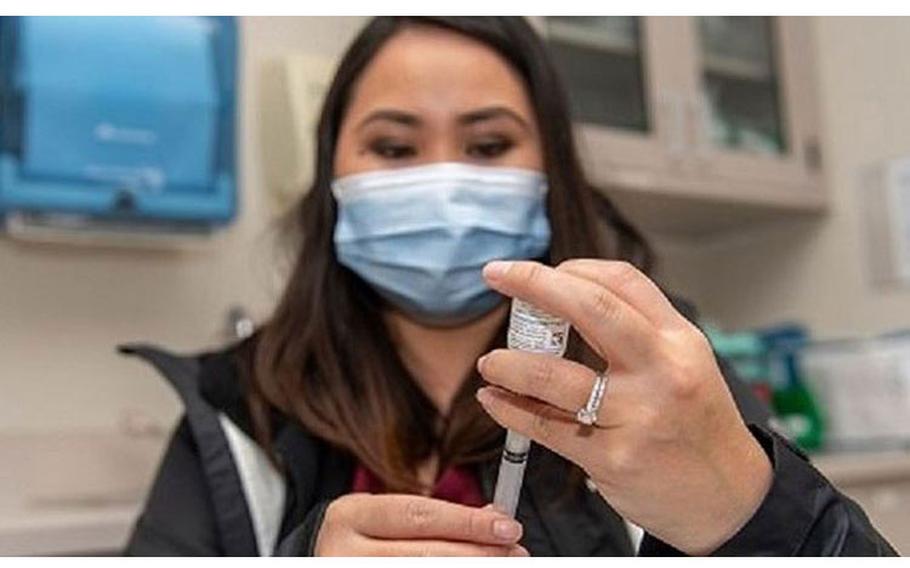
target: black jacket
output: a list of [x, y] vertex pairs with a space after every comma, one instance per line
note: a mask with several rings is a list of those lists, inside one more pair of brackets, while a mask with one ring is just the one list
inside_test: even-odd
[[[170, 441], [142, 513], [135, 526], [126, 552], [131, 555], [310, 555], [327, 503], [349, 491], [355, 464], [352, 458], [302, 429], [296, 421], [284, 420], [275, 433], [274, 446], [284, 470], [275, 470], [253, 439], [242, 387], [237, 378], [234, 360], [239, 344], [220, 351], [182, 357], [145, 345], [122, 346], [121, 352], [139, 357], [153, 364], [176, 389], [186, 410]], [[836, 490], [809, 462], [805, 455], [767, 427], [768, 413], [741, 382], [727, 379], [743, 417], [773, 463], [773, 483], [767, 496], [751, 520], [714, 554], [721, 555], [896, 555], [892, 547], [875, 530], [859, 506]], [[636, 554], [624, 521], [598, 494], [581, 485], [570, 494], [565, 491], [566, 460], [534, 444], [517, 517], [525, 529], [521, 542], [532, 555], [586, 556]], [[676, 555], [680, 552], [645, 533], [638, 552], [642, 555]], [[497, 465], [496, 461], [477, 467], [485, 497], [491, 501]]]

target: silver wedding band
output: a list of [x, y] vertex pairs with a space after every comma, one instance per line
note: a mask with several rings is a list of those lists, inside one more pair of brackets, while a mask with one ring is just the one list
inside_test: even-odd
[[576, 420], [581, 424], [587, 426], [592, 426], [596, 424], [598, 412], [605, 393], [606, 387], [608, 380], [608, 373], [609, 369], [599, 373], [595, 377], [595, 381], [587, 402], [585, 406], [576, 412]]

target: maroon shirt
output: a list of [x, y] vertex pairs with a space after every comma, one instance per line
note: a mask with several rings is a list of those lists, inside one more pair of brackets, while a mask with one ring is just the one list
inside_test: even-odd
[[[437, 480], [430, 496], [438, 499], [470, 506], [481, 507], [487, 504], [483, 496], [478, 479], [472, 470], [463, 466], [447, 468]], [[354, 475], [351, 492], [383, 493], [385, 489], [381, 480], [361, 464], [357, 465]]]

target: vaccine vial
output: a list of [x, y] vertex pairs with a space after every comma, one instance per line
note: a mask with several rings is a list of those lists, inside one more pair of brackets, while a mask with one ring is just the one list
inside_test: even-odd
[[562, 357], [566, 351], [569, 333], [569, 323], [561, 318], [552, 315], [522, 300], [513, 299], [511, 309], [507, 341], [508, 348], [527, 352], [544, 353]]
[[[513, 299], [511, 309], [507, 341], [508, 348], [522, 351], [547, 354], [562, 357], [566, 351], [570, 328], [568, 322], [519, 299]], [[510, 429], [507, 433], [494, 494], [494, 506], [501, 511], [513, 517], [516, 513], [531, 442], [529, 438]]]

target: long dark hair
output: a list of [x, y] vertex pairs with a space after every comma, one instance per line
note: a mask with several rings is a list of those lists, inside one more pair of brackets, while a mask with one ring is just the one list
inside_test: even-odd
[[[437, 451], [440, 467], [475, 463], [496, 456], [503, 432], [481, 409], [472, 395], [482, 381], [473, 369], [454, 401], [449, 415], [443, 418], [415, 382], [399, 358], [381, 317], [382, 301], [364, 281], [338, 263], [332, 242], [337, 208], [330, 191], [338, 132], [354, 84], [380, 48], [403, 27], [413, 25], [436, 26], [468, 36], [494, 49], [513, 66], [524, 80], [538, 122], [549, 189], [547, 207], [553, 233], [547, 260], [553, 265], [567, 258], [593, 257], [629, 260], [647, 271], [652, 254], [643, 238], [602, 193], [593, 189], [586, 180], [577, 155], [565, 94], [545, 46], [523, 17], [381, 17], [371, 20], [358, 35], [341, 60], [325, 99], [317, 131], [317, 151], [313, 184], [293, 212], [293, 223], [299, 236], [297, 253], [288, 284], [271, 318], [258, 330], [247, 359], [250, 408], [259, 441], [269, 447], [272, 426], [268, 418], [275, 409], [300, 422], [308, 431], [346, 451], [381, 478], [390, 491], [420, 491], [415, 467]], [[570, 355], [582, 360], [588, 355], [577, 340], [570, 348]], [[504, 345], [505, 329], [500, 329], [490, 347]]]

